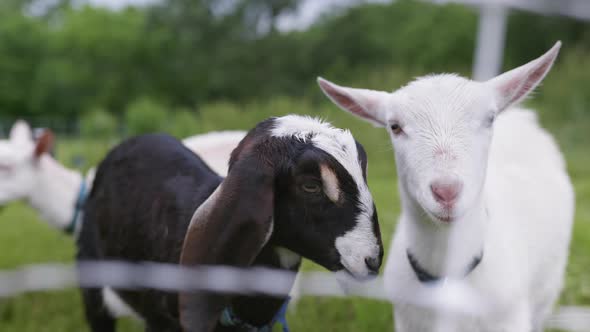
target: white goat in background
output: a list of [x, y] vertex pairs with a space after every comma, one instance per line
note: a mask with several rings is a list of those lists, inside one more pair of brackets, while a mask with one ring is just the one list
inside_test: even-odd
[[218, 131], [206, 133], [188, 137], [182, 140], [183, 144], [196, 153], [204, 160], [211, 169], [220, 175], [225, 177], [227, 174], [230, 154], [238, 144], [245, 136], [247, 131], [233, 130], [231, 131]]
[[[81, 216], [78, 205], [79, 201], [89, 191], [92, 184], [94, 171], [92, 168], [84, 178], [80, 172], [66, 168], [47, 153], [53, 144], [53, 135], [49, 130], [45, 130], [35, 142], [29, 125], [23, 121], [17, 121], [11, 129], [9, 138], [5, 140], [0, 140], [0, 206], [16, 200], [24, 199], [41, 214], [42, 218], [49, 222], [52, 226], [70, 233], [77, 229]], [[227, 132], [214, 132], [186, 138], [183, 142], [188, 148], [199, 154], [212, 169], [222, 176], [226, 176], [229, 157], [231, 152], [247, 133], [242, 131], [229, 131]]]
[[319, 78], [320, 86], [330, 99], [343, 109], [388, 130], [395, 151], [402, 211], [390, 250], [385, 272], [385, 284], [389, 291], [417, 289], [424, 286], [437, 287], [449, 279], [464, 282], [482, 294], [494, 304], [492, 312], [480, 317], [452, 314], [421, 308], [408, 304], [398, 304], [394, 307], [396, 331], [500, 331], [513, 332], [540, 331], [561, 290], [566, 266], [574, 212], [574, 195], [562, 155], [551, 136], [538, 125], [534, 113], [526, 110], [509, 108], [523, 99], [540, 83], [552, 66], [560, 47], [559, 43], [538, 59], [485, 82], [476, 82], [453, 75], [435, 75], [423, 77], [392, 93], [342, 87]]

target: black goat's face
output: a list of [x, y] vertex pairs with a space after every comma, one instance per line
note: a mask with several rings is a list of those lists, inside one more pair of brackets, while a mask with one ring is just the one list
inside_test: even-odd
[[348, 131], [340, 130], [314, 119], [298, 117], [277, 118], [271, 130], [272, 136], [267, 144], [280, 148], [272, 152], [281, 156], [275, 163], [275, 179], [274, 228], [272, 239], [277, 244], [314, 261], [332, 271], [344, 270], [360, 280], [377, 273], [381, 263], [383, 251], [376, 210], [366, 183], [367, 159], [362, 146], [356, 142]]

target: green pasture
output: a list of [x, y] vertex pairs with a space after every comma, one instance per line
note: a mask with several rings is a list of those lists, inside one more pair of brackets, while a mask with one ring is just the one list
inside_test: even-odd
[[[369, 184], [375, 198], [385, 244], [388, 248], [399, 210], [398, 196], [393, 154], [385, 131], [371, 127], [327, 105], [313, 107], [309, 105], [276, 100], [274, 105], [257, 105], [258, 111], [243, 117], [239, 123], [234, 116], [224, 117], [227, 106], [220, 106], [210, 117], [201, 119], [204, 130], [227, 128], [247, 128], [270, 114], [278, 115], [290, 112], [316, 115], [320, 114], [335, 125], [351, 129], [356, 138], [366, 147], [369, 157]], [[8, 206], [0, 212], [0, 268], [9, 269], [28, 264], [51, 262], [71, 262], [75, 253], [73, 239], [51, 228], [24, 202], [18, 202]], [[31, 293], [0, 300], [0, 332], [86, 331], [79, 292], [75, 288], [58, 291]], [[293, 331], [391, 331], [392, 321], [391, 305], [383, 302], [352, 298], [342, 299], [306, 297], [290, 311], [288, 318]], [[582, 148], [565, 138], [564, 148], [570, 172], [576, 189], [577, 205], [576, 220], [565, 290], [561, 298], [561, 303], [571, 305], [590, 305], [590, 255], [590, 168], [590, 155]], [[83, 156], [87, 167], [97, 163], [116, 139], [105, 140], [57, 138], [57, 158], [70, 166], [75, 156]], [[124, 319], [119, 322], [122, 331], [142, 331], [141, 325], [129, 319]], [[566, 136], [563, 129], [553, 129], [557, 137]], [[322, 269], [306, 261], [304, 269]], [[215, 126], [215, 122], [228, 124], [224, 126]]]

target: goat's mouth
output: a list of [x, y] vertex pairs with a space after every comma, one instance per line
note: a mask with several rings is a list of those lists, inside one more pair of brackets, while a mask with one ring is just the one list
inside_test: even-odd
[[434, 218], [444, 223], [451, 223], [454, 219], [449, 215], [434, 215]]
[[446, 210], [444, 210], [444, 211], [436, 213], [434, 212], [426, 211], [427, 214], [433, 221], [445, 224], [449, 224], [453, 222], [456, 218], [453, 214], [452, 211]]
[[345, 275], [349, 278], [351, 278], [358, 282], [364, 282], [369, 281], [376, 278], [378, 274], [371, 271], [367, 269], [363, 271], [358, 271], [358, 269], [353, 269], [348, 267], [344, 264], [340, 263], [340, 268], [334, 271], [337, 275]]

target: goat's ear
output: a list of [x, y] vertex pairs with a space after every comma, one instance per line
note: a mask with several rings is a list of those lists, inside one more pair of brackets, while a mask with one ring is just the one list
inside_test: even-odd
[[[228, 265], [242, 267], [250, 266], [269, 238], [272, 231], [274, 198], [274, 168], [253, 150], [257, 147], [244, 142], [248, 137], [238, 147], [241, 151], [234, 162], [228, 175], [216, 190], [195, 212], [186, 233], [179, 263], [184, 266], [207, 265]], [[213, 293], [199, 292], [197, 293], [180, 293], [179, 308], [181, 324], [186, 331], [211, 331], [226, 304], [226, 297]]]
[[22, 120], [17, 120], [11, 129], [9, 136], [11, 141], [18, 144], [30, 144], [32, 140], [32, 132], [30, 126], [26, 122]]
[[34, 150], [34, 156], [37, 160], [42, 154], [49, 152], [53, 146], [54, 140], [54, 136], [51, 130], [47, 129], [44, 129], [42, 133], [38, 139]]
[[562, 43], [558, 41], [549, 51], [540, 57], [524, 65], [509, 71], [494, 78], [485, 83], [490, 84], [494, 90], [496, 95], [496, 103], [499, 111], [506, 109], [511, 105], [517, 103], [526, 97], [544, 78], [551, 68], [559, 52]]
[[372, 90], [351, 88], [339, 86], [318, 76], [317, 82], [322, 90], [329, 99], [342, 109], [370, 122], [376, 126], [382, 127], [386, 125], [386, 121], [379, 107], [382, 100], [386, 98], [389, 94], [385, 92]]

